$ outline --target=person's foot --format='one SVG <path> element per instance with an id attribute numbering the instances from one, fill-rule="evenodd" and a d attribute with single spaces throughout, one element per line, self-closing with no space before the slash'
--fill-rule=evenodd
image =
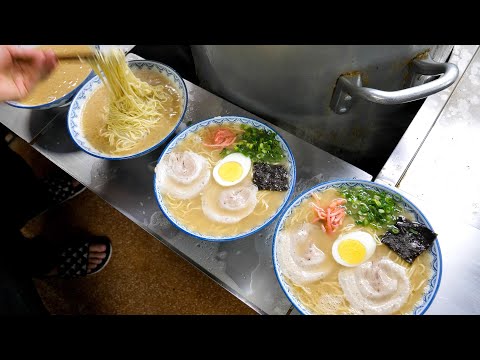
<path id="1" fill-rule="evenodd" d="M 96 244 L 94 243 L 89 246 L 88 262 L 87 269 L 87 274 L 89 274 L 96 270 L 98 266 L 100 266 L 105 259 L 107 255 L 107 246 L 104 244 Z M 47 277 L 53 276 L 57 276 L 59 273 L 59 266 L 56 266 L 53 270 L 46 274 Z"/>
<path id="2" fill-rule="evenodd" d="M 89 261 L 87 267 L 87 273 L 90 273 L 98 267 L 106 257 L 106 252 L 107 248 L 106 245 L 102 244 L 93 244 L 89 246 Z"/>

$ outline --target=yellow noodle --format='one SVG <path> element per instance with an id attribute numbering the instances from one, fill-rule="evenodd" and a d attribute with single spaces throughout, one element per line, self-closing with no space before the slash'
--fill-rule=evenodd
<path id="1" fill-rule="evenodd" d="M 172 101 L 171 96 L 163 85 L 153 86 L 135 76 L 126 61 L 123 51 L 119 49 L 115 49 L 106 54 L 97 51 L 93 60 L 89 60 L 89 64 L 102 81 L 108 92 L 109 98 L 106 123 L 100 130 L 100 135 L 108 139 L 110 145 L 115 147 L 114 153 L 124 152 L 135 148 L 139 142 L 146 138 L 154 127 L 167 115 L 164 103 Z"/>

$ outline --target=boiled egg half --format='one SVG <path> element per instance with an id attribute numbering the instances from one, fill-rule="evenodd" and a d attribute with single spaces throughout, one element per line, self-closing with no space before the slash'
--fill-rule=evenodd
<path id="1" fill-rule="evenodd" d="M 333 244 L 332 251 L 333 258 L 340 264 L 344 266 L 351 267 L 357 266 L 368 260 L 373 254 L 377 245 L 372 235 L 363 231 L 355 231 L 339 236 Z"/>
<path id="2" fill-rule="evenodd" d="M 219 185 L 226 186 L 232 186 L 237 184 L 245 178 L 249 172 L 251 167 L 251 159 L 239 153 L 234 153 L 227 156 L 216 164 L 214 168 L 212 173 L 215 180 Z"/>

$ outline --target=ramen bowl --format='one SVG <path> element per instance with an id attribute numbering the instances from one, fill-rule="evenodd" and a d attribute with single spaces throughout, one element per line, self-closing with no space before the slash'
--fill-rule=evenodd
<path id="1" fill-rule="evenodd" d="M 432 227 L 425 216 L 413 203 L 391 188 L 368 181 L 343 179 L 319 184 L 303 192 L 288 205 L 280 216 L 274 234 L 272 260 L 277 279 L 287 297 L 297 310 L 303 315 L 328 314 L 367 314 L 384 313 L 398 314 L 423 315 L 434 300 L 440 284 L 442 271 L 442 257 L 436 233 L 434 242 L 410 264 L 401 258 L 383 242 L 373 240 L 371 257 L 366 256 L 364 261 L 353 266 L 349 264 L 338 264 L 339 247 L 335 245 L 345 239 L 358 239 L 364 242 L 361 238 L 367 229 L 371 234 L 372 230 L 358 218 L 352 224 L 348 223 L 347 216 L 354 216 L 350 206 L 356 205 L 355 194 L 377 193 L 392 201 L 396 201 L 396 206 L 413 221 L 433 231 Z M 326 210 L 327 204 L 339 198 L 345 200 L 346 215 L 336 234 L 326 232 L 323 220 L 314 219 L 315 207 L 323 200 L 321 207 Z M 312 240 L 311 252 L 301 252 L 295 247 L 303 241 L 309 241 L 310 236 Z M 384 267 L 387 262 L 395 272 L 389 275 L 378 265 L 381 261 Z M 378 271 L 374 276 L 368 272 L 376 262 Z M 385 282 L 386 291 L 377 284 Z M 378 197 L 379 204 L 384 205 L 382 198 Z M 309 261 L 303 261 L 306 253 Z"/>
<path id="2" fill-rule="evenodd" d="M 234 116 L 223 116 L 202 121 L 188 128 L 176 136 L 163 151 L 157 163 L 154 180 L 154 192 L 161 211 L 172 224 L 189 235 L 204 240 L 217 242 L 232 241 L 254 234 L 272 222 L 287 203 L 295 186 L 296 170 L 294 157 L 287 143 L 275 130 L 263 123 L 249 118 Z M 209 147 L 205 145 L 210 133 L 214 135 L 229 131 L 236 132 L 235 139 L 240 140 L 242 131 L 269 134 L 283 154 L 282 160 L 274 165 L 265 167 L 269 171 L 273 169 L 283 172 L 284 187 L 280 190 L 267 190 L 257 180 L 264 163 L 260 161 L 250 160 L 233 148 L 229 156 L 222 155 L 222 150 Z M 223 165 L 236 163 L 242 165 L 245 177 L 236 184 L 226 184 L 221 178 Z M 176 180 L 172 174 L 172 162 L 179 159 L 182 164 L 195 164 L 195 178 Z"/>
<path id="3" fill-rule="evenodd" d="M 77 68 L 78 65 L 72 64 L 72 60 L 60 60 L 59 67 L 46 79 L 36 86 L 32 93 L 43 98 L 33 104 L 25 103 L 21 101 L 6 101 L 7 104 L 14 107 L 33 110 L 44 110 L 59 107 L 69 106 L 78 90 L 96 75 L 93 70 L 87 70 L 88 64 L 81 64 L 82 70 Z M 53 50 L 59 52 L 69 50 L 56 45 L 57 49 Z M 70 85 L 65 89 L 57 90 L 65 84 L 70 84 L 74 81 L 74 85 Z M 41 45 L 22 45 L 18 47 L 28 47 L 34 48 Z M 64 95 L 57 96 L 53 94 L 58 90 Z M 74 71 L 81 71 L 81 74 L 75 74 Z M 97 44 L 95 48 L 99 48 Z M 49 88 L 53 85 L 53 89 Z"/>
<path id="4" fill-rule="evenodd" d="M 89 103 L 93 98 L 95 94 L 98 98 L 97 90 L 106 92 L 103 97 L 105 102 L 107 98 L 106 90 L 100 78 L 97 75 L 90 80 L 78 91 L 73 100 L 70 107 L 67 118 L 67 124 L 70 135 L 72 139 L 78 147 L 90 155 L 100 158 L 110 160 L 119 160 L 135 158 L 146 154 L 154 150 L 166 142 L 173 134 L 182 121 L 187 108 L 188 94 L 185 83 L 179 74 L 174 70 L 168 66 L 158 62 L 146 60 L 134 60 L 128 62 L 129 68 L 134 72 L 142 72 L 147 74 L 153 78 L 162 78 L 164 82 L 175 90 L 178 97 L 179 111 L 175 118 L 172 118 L 168 125 L 162 128 L 163 133 L 155 137 L 150 139 L 146 146 L 140 142 L 138 147 L 129 153 L 121 155 L 113 154 L 101 149 L 99 145 L 93 141 L 94 137 L 89 135 L 88 127 L 84 126 L 84 121 L 88 121 L 85 113 L 95 113 L 102 110 L 106 105 L 106 103 Z M 93 122 L 91 127 L 95 128 L 95 122 Z"/>

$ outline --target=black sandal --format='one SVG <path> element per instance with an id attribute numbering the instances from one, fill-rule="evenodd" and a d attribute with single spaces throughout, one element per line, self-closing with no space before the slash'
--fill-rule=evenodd
<path id="1" fill-rule="evenodd" d="M 106 266 L 110 259 L 112 254 L 112 246 L 108 237 L 102 236 L 98 236 L 85 239 L 79 239 L 72 242 L 60 255 L 60 260 L 58 264 L 58 276 L 65 279 L 69 279 L 83 277 L 97 273 L 101 271 Z M 88 272 L 88 265 L 89 247 L 92 243 L 97 244 L 102 244 L 106 245 L 106 256 L 97 267 Z"/>
<path id="2" fill-rule="evenodd" d="M 57 205 L 62 203 L 78 195 L 86 189 L 86 187 L 71 177 L 66 173 L 62 170 L 58 169 L 49 174 L 47 178 L 42 179 L 43 186 L 46 188 L 48 197 L 49 205 Z"/>

